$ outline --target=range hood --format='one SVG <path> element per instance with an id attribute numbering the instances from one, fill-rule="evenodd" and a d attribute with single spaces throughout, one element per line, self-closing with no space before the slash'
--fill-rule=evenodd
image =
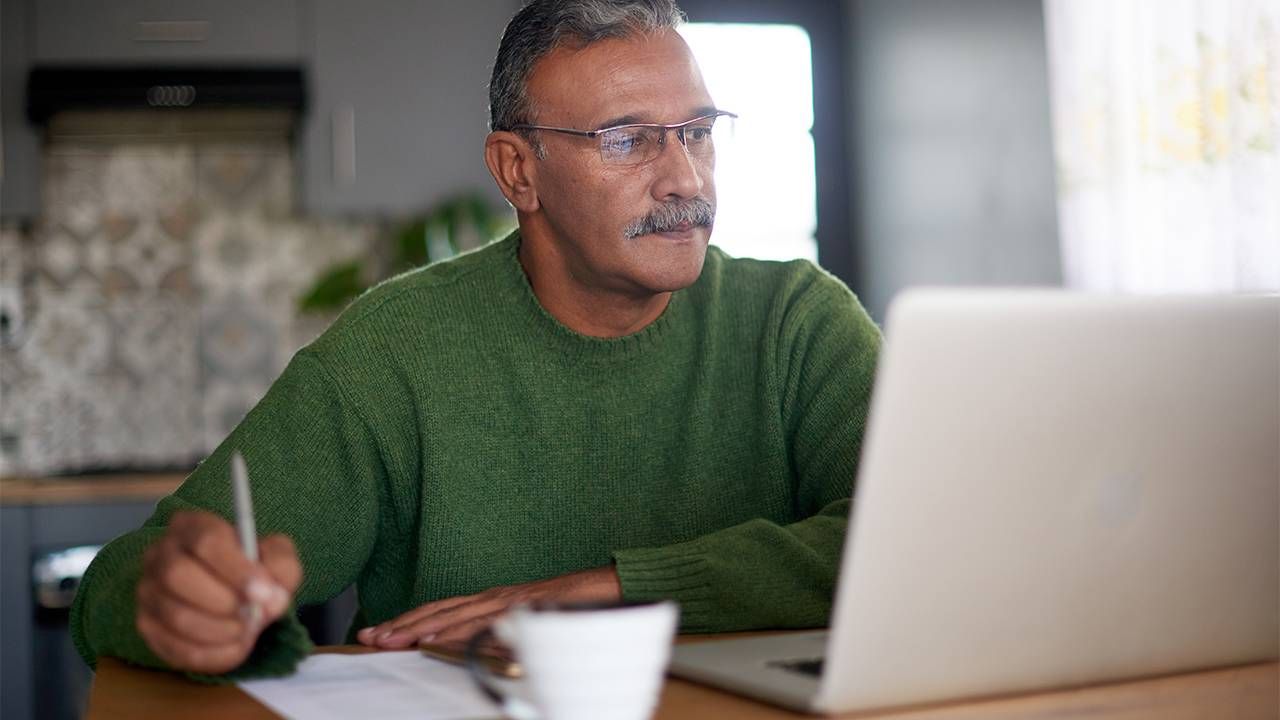
<path id="1" fill-rule="evenodd" d="M 298 115 L 305 109 L 307 98 L 304 73 L 300 67 L 176 67 L 168 65 L 154 68 L 144 66 L 108 67 L 47 66 L 33 68 L 28 76 L 27 97 L 27 114 L 32 123 L 44 126 L 56 112 L 74 110 L 271 109 L 291 111 Z"/>

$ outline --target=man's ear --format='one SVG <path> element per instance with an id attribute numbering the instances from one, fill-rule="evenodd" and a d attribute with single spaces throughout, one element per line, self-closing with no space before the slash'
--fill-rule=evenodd
<path id="1" fill-rule="evenodd" d="M 540 206 L 536 190 L 536 158 L 533 147 L 524 137 L 510 131 L 493 131 L 486 137 L 484 153 L 485 163 L 503 195 L 516 210 L 527 213 L 536 212 Z"/>

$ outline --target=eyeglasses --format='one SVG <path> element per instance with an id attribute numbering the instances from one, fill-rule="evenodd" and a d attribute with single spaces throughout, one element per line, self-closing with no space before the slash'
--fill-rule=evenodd
<path id="1" fill-rule="evenodd" d="M 717 111 L 681 123 L 671 124 L 634 123 L 587 131 L 568 128 L 527 124 L 512 125 L 513 130 L 543 130 L 590 138 L 598 138 L 600 154 L 603 162 L 614 165 L 636 165 L 648 162 L 658 157 L 665 145 L 668 131 L 675 131 L 677 138 L 692 158 L 708 158 L 713 156 L 715 138 L 731 133 L 732 122 L 739 116 L 727 111 Z M 727 118 L 728 122 L 716 122 L 720 118 Z"/>

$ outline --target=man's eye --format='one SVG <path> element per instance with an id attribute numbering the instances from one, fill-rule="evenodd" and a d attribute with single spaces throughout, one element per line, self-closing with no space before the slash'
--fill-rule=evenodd
<path id="1" fill-rule="evenodd" d="M 630 153 L 636 151 L 647 142 L 643 132 L 618 131 L 606 134 L 603 139 L 606 150 L 616 153 Z"/>
<path id="2" fill-rule="evenodd" d="M 712 134 L 712 128 L 709 126 L 693 126 L 685 129 L 685 134 L 687 142 L 703 142 L 710 139 Z"/>

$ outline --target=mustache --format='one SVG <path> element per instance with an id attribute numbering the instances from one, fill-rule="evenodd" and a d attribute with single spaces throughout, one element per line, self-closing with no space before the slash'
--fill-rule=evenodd
<path id="1" fill-rule="evenodd" d="M 675 230 L 679 226 L 687 223 L 696 227 L 710 227 L 714 221 L 716 209 L 713 203 L 700 196 L 688 199 L 668 202 L 655 208 L 643 217 L 632 222 L 624 230 L 624 235 L 628 240 L 644 235 Z"/>

